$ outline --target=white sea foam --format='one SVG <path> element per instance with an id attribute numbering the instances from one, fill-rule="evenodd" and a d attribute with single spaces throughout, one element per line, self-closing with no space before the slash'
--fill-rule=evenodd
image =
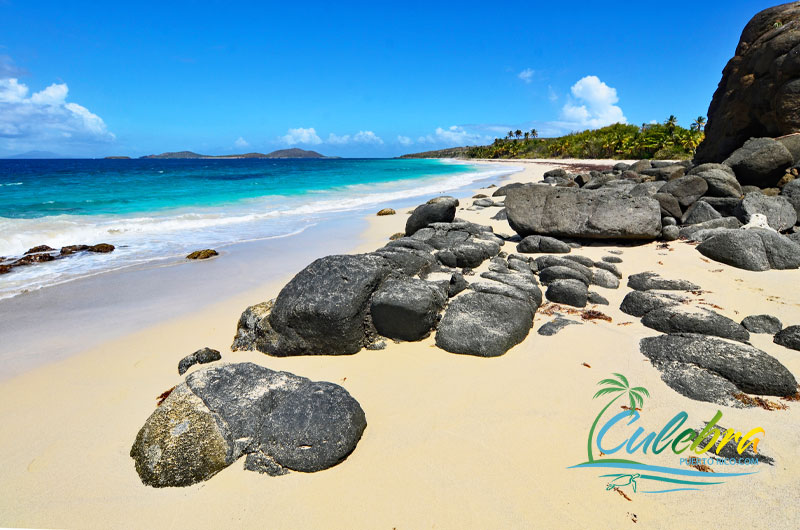
<path id="1" fill-rule="evenodd" d="M 478 170 L 431 178 L 353 185 L 292 196 L 274 195 L 249 199 L 222 206 L 166 210 L 143 215 L 116 216 L 108 215 L 63 215 L 24 219 L 0 218 L 0 256 L 17 256 L 34 246 L 45 244 L 55 248 L 75 244 L 112 243 L 118 248 L 112 253 L 76 256 L 72 258 L 16 269 L 10 274 L 0 276 L 0 299 L 15 295 L 22 291 L 40 288 L 96 273 L 183 255 L 201 245 L 205 247 L 284 236 L 299 233 L 317 222 L 344 212 L 361 210 L 398 201 L 446 193 L 481 180 L 519 171 L 515 166 L 500 169 L 478 166 Z"/>

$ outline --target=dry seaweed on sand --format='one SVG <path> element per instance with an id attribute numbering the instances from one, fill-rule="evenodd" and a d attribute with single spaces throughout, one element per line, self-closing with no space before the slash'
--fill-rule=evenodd
<path id="1" fill-rule="evenodd" d="M 599 311 L 592 309 L 586 310 L 581 313 L 581 318 L 584 320 L 603 320 L 608 322 L 612 322 L 612 318 L 609 316 Z"/>
<path id="2" fill-rule="evenodd" d="M 592 367 L 588 364 L 584 362 L 583 364 L 582 362 L 582 366 L 589 368 L 590 368 Z"/>
<path id="3" fill-rule="evenodd" d="M 742 393 L 736 393 L 732 395 L 735 399 L 748 406 L 756 406 L 768 411 L 781 410 L 787 410 L 788 406 L 784 404 L 771 401 L 765 399 L 757 396 L 752 396 Z"/>
<path id="4" fill-rule="evenodd" d="M 156 398 L 157 400 L 157 406 L 159 406 L 163 404 L 163 403 L 169 396 L 174 390 L 177 386 L 173 386 L 173 387 L 165 391 Z"/>
<path id="5" fill-rule="evenodd" d="M 798 387 L 798 391 L 794 394 L 790 396 L 786 396 L 781 398 L 782 400 L 789 401 L 800 401 L 800 384 Z"/>
<path id="6" fill-rule="evenodd" d="M 709 466 L 705 464 L 701 464 L 697 463 L 699 464 L 689 464 L 689 466 L 702 472 L 710 473 L 714 473 L 713 469 Z"/>

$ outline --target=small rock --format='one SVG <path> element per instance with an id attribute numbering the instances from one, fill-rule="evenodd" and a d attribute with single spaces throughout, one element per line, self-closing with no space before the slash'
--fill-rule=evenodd
<path id="1" fill-rule="evenodd" d="M 205 347 L 185 357 L 179 362 L 178 369 L 179 375 L 183 375 L 190 367 L 196 364 L 204 364 L 219 360 L 221 359 L 221 355 L 219 351 Z"/>
<path id="2" fill-rule="evenodd" d="M 557 279 L 550 283 L 546 292 L 546 296 L 549 301 L 568 305 L 576 307 L 586 307 L 588 300 L 588 289 L 586 283 L 575 279 Z"/>
<path id="3" fill-rule="evenodd" d="M 115 250 L 115 246 L 110 244 L 103 243 L 90 246 L 85 250 L 90 252 L 101 253 L 107 253 L 111 252 Z"/>
<path id="4" fill-rule="evenodd" d="M 25 252 L 26 255 L 36 253 L 47 252 L 55 250 L 53 248 L 46 245 L 41 245 L 32 248 Z"/>
<path id="5" fill-rule="evenodd" d="M 620 257 L 612 255 L 608 256 L 604 256 L 600 259 L 604 262 L 609 263 L 619 264 L 617 263 L 622 263 L 623 261 Z"/>
<path id="6" fill-rule="evenodd" d="M 218 251 L 211 249 L 206 249 L 202 250 L 195 251 L 186 256 L 187 259 L 198 260 L 202 260 L 210 258 L 218 255 Z"/>
<path id="7" fill-rule="evenodd" d="M 573 321 L 559 316 L 556 319 L 541 326 L 538 331 L 538 334 L 544 336 L 552 336 L 556 334 L 561 330 L 566 327 L 570 325 L 582 325 L 582 322 Z"/>
<path id="8" fill-rule="evenodd" d="M 609 305 L 609 301 L 601 295 L 595 292 L 591 291 L 588 294 L 588 302 L 592 304 L 603 305 Z"/>
<path id="9" fill-rule="evenodd" d="M 752 333 L 765 333 L 773 335 L 781 331 L 783 326 L 780 320 L 773 316 L 765 314 L 760 315 L 752 315 L 747 317 L 742 320 L 741 325 Z"/>
<path id="10" fill-rule="evenodd" d="M 572 250 L 569 245 L 557 239 L 551 237 L 536 235 L 531 235 L 524 238 L 517 246 L 517 251 L 523 253 L 568 253 Z"/>
<path id="11" fill-rule="evenodd" d="M 775 343 L 791 349 L 800 351 L 800 326 L 796 325 L 789 326 L 778 332 L 774 337 L 773 341 Z M 792 394 L 790 393 L 785 395 Z"/>
<path id="12" fill-rule="evenodd" d="M 377 214 L 379 216 L 395 215 L 396 213 L 395 209 L 389 208 L 385 208 L 378 211 Z"/>
<path id="13" fill-rule="evenodd" d="M 668 225 L 663 227 L 662 232 L 662 239 L 666 241 L 674 241 L 678 239 L 680 234 L 680 230 L 677 226 L 673 225 Z"/>
<path id="14" fill-rule="evenodd" d="M 627 287 L 637 290 L 669 290 L 690 291 L 701 290 L 699 286 L 686 280 L 671 280 L 665 279 L 653 272 L 643 272 L 637 274 L 631 275 L 628 280 Z"/>

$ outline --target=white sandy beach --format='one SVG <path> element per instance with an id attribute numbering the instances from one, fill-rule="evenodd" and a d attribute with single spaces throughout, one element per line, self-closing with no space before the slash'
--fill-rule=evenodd
<path id="1" fill-rule="evenodd" d="M 572 252 L 598 260 L 614 247 L 621 250 L 623 280 L 619 290 L 596 288 L 611 304 L 594 307 L 613 319 L 569 326 L 553 337 L 539 336 L 535 330 L 553 318 L 538 312 L 529 338 L 498 359 L 450 354 L 433 346 L 433 336 L 419 343 L 390 343 L 384 351 L 362 351 L 355 355 L 273 358 L 258 352 L 230 352 L 238 317 L 247 306 L 274 298 L 285 282 L 307 262 L 288 272 L 277 266 L 272 280 L 226 296 L 224 289 L 181 310 L 179 315 L 28 370 L 0 384 L 0 526 L 51 528 L 373 528 L 638 528 L 711 527 L 796 528 L 800 519 L 797 485 L 800 480 L 800 402 L 786 402 L 788 410 L 737 409 L 689 400 L 667 387 L 638 348 L 639 339 L 657 334 L 619 310 L 628 274 L 649 271 L 698 283 L 706 292 L 697 297 L 737 322 L 750 314 L 771 313 L 788 325 L 800 323 L 800 270 L 749 272 L 706 260 L 688 243 L 676 241 L 661 249 L 658 243 L 615 247 L 597 243 Z M 141 484 L 129 452 L 137 432 L 155 407 L 155 397 L 181 381 L 176 369 L 179 359 L 204 346 L 220 350 L 224 362 L 247 361 L 344 386 L 363 407 L 369 424 L 355 451 L 341 465 L 313 474 L 295 473 L 276 478 L 243 471 L 241 460 L 207 481 L 190 487 L 155 489 Z M 587 432 L 602 403 L 592 400 L 597 381 L 615 372 L 624 373 L 633 384 L 650 389 L 645 427 L 656 432 L 679 411 L 686 411 L 693 426 L 700 426 L 722 408 L 725 426 L 766 429 L 758 450 L 775 459 L 775 466 L 758 465 L 759 473 L 704 490 L 634 496 L 629 500 L 606 488 L 599 471 L 566 469 L 585 460 Z M 383 245 L 391 234 L 402 231 L 407 217 L 405 209 L 392 216 L 370 217 L 365 232 L 342 237 L 320 253 L 369 251 Z M 750 341 L 800 376 L 800 353 L 773 344 L 770 335 L 753 335 Z M 502 183 L 538 181 L 554 162 L 497 161 L 525 167 Z M 456 217 L 493 226 L 496 232 L 512 233 L 506 221 L 490 221 L 496 207 L 477 211 L 459 210 Z M 43 307 L 29 318 L 41 321 L 39 334 L 49 334 L 47 320 L 59 320 L 57 307 Z M 650 461 L 675 466 L 678 458 L 665 452 Z M 182 265 L 188 273 L 211 262 Z M 472 203 L 469 195 L 460 198 L 462 208 Z M 265 262 L 281 256 L 264 255 Z"/>

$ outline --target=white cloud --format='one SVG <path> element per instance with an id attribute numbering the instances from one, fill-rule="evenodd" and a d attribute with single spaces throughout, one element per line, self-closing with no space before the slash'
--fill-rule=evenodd
<path id="1" fill-rule="evenodd" d="M 383 145 L 384 141 L 372 131 L 360 131 L 353 136 L 353 141 L 359 143 L 365 143 Z"/>
<path id="2" fill-rule="evenodd" d="M 330 132 L 326 143 L 337 145 L 342 145 L 350 143 L 375 144 L 380 145 L 384 144 L 384 141 L 372 131 L 360 131 L 352 136 L 348 134 L 340 136 Z"/>
<path id="3" fill-rule="evenodd" d="M 552 87 L 553 86 L 548 86 L 548 99 L 552 102 L 556 102 L 559 98 L 558 94 L 556 92 Z"/>
<path id="4" fill-rule="evenodd" d="M 453 125 L 448 128 L 438 127 L 433 134 L 422 136 L 417 141 L 421 143 L 446 144 L 450 146 L 457 146 L 479 144 L 491 141 L 490 137 L 476 133 L 467 131 L 462 127 Z"/>
<path id="5" fill-rule="evenodd" d="M 289 129 L 287 134 L 281 137 L 281 141 L 287 144 L 309 144 L 316 145 L 322 143 L 322 139 L 317 135 L 316 130 L 313 128 L 299 128 Z"/>
<path id="6" fill-rule="evenodd" d="M 351 139 L 350 135 L 339 136 L 333 133 L 330 133 L 327 140 L 327 143 L 337 145 L 343 145 L 349 143 Z"/>
<path id="7" fill-rule="evenodd" d="M 249 147 L 250 144 L 244 138 L 240 136 L 234 143 L 235 146 L 239 148 L 244 148 Z"/>
<path id="8" fill-rule="evenodd" d="M 518 74 L 518 78 L 524 81 L 525 83 L 530 84 L 535 73 L 533 69 L 527 68 L 523 70 Z"/>
<path id="9" fill-rule="evenodd" d="M 12 140 L 14 147 L 39 147 L 49 142 L 78 141 L 106 141 L 114 139 L 114 135 L 108 131 L 105 123 L 100 117 L 79 104 L 66 101 L 69 91 L 66 83 L 54 84 L 28 97 L 29 88 L 15 78 L 7 77 L 0 79 L 0 136 Z"/>
<path id="10" fill-rule="evenodd" d="M 566 103 L 562 110 L 562 118 L 568 126 L 580 128 L 598 128 L 617 123 L 627 123 L 626 119 L 621 108 L 615 104 L 619 101 L 616 90 L 602 82 L 597 76 L 586 76 L 572 86 L 571 93 L 574 99 Z"/>
<path id="11" fill-rule="evenodd" d="M 397 140 L 401 145 L 406 146 L 412 145 L 414 141 L 409 137 L 400 135 L 397 135 Z"/>

